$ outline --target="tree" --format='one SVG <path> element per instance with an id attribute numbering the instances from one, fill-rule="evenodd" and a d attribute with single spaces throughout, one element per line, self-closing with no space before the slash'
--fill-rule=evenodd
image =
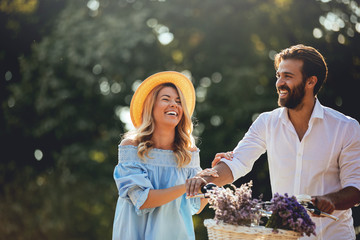
<path id="1" fill-rule="evenodd" d="M 132 94 L 139 82 L 155 72 L 166 70 L 181 71 L 190 76 L 196 88 L 197 100 L 195 115 L 197 123 L 195 129 L 203 167 L 209 167 L 215 152 L 231 150 L 242 137 L 258 113 L 276 108 L 275 81 L 272 59 L 275 53 L 288 46 L 299 43 L 315 46 L 327 57 L 330 71 L 328 84 L 319 97 L 321 102 L 360 120 L 359 114 L 351 105 L 359 100 L 355 88 L 347 87 L 359 79 L 359 60 L 353 49 L 358 49 L 359 32 L 357 23 L 348 21 L 338 32 L 327 28 L 329 24 L 318 20 L 332 12 L 344 18 L 352 16 L 355 8 L 348 7 L 355 2 L 344 3 L 309 1 L 266 1 L 260 0 L 244 1 L 230 0 L 223 2 L 212 0 L 204 2 L 179 0 L 171 1 L 90 1 L 67 1 L 57 18 L 39 32 L 39 40 L 32 44 L 28 54 L 23 49 L 19 64 L 21 70 L 18 81 L 7 81 L 2 99 L 3 124 L 0 137 L 6 141 L 1 162 L 0 230 L 5 238 L 22 239 L 26 236 L 31 239 L 105 239 L 110 238 L 117 191 L 111 176 L 117 157 L 117 145 L 121 136 L 127 129 L 127 113 Z M 268 200 L 271 196 L 265 154 L 255 165 L 256 170 L 239 180 L 237 184 L 254 179 L 254 194 L 263 193 Z M 207 239 L 202 220 L 212 216 L 210 210 L 194 218 L 198 239 Z M 5 49 L 6 54 L 20 54 Z M 307 9 L 306 16 L 299 9 Z M 28 40 L 24 48 L 31 46 Z"/>

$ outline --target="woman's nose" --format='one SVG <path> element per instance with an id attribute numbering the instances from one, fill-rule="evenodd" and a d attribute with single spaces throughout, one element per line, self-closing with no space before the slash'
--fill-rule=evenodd
<path id="1" fill-rule="evenodd" d="M 169 101 L 170 105 L 171 106 L 177 106 L 176 101 L 177 100 L 171 100 Z"/>

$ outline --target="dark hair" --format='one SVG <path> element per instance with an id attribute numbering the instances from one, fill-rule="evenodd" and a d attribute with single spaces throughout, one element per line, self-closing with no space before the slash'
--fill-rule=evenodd
<path id="1" fill-rule="evenodd" d="M 304 78 L 304 82 L 307 78 L 314 76 L 318 77 L 317 78 L 317 82 L 314 88 L 314 95 L 316 95 L 326 81 L 327 77 L 328 71 L 327 65 L 323 56 L 316 49 L 312 47 L 299 44 L 282 50 L 281 52 L 275 55 L 274 65 L 276 70 L 277 70 L 281 61 L 287 59 L 295 59 L 303 61 L 302 73 Z"/>

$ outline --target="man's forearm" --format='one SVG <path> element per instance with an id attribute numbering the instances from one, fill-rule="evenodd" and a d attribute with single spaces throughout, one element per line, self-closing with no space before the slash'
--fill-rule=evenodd
<path id="1" fill-rule="evenodd" d="M 334 205 L 336 210 L 345 210 L 350 208 L 359 203 L 360 203 L 360 192 L 357 188 L 353 187 L 347 187 L 335 193 L 326 194 L 325 196 L 330 198 Z"/>
<path id="2" fill-rule="evenodd" d="M 339 190 L 339 191 L 323 195 L 324 196 L 313 196 L 312 201 L 319 210 L 330 214 L 335 210 L 344 210 L 348 209 L 352 207 L 356 204 L 360 202 L 360 192 L 357 188 L 353 187 L 346 187 L 346 188 Z"/>
<path id="3" fill-rule="evenodd" d="M 220 177 L 215 177 L 209 176 L 203 177 L 208 183 L 211 182 L 217 185 L 218 186 L 222 186 L 233 182 L 234 180 L 232 173 L 232 172 L 228 166 L 228 165 L 223 162 L 219 162 L 215 167 L 212 168 L 216 170 L 219 176 Z"/>

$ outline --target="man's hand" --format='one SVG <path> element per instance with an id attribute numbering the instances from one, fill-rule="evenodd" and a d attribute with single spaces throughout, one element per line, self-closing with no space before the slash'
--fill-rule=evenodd
<path id="1" fill-rule="evenodd" d="M 335 209 L 335 205 L 331 199 L 332 198 L 330 198 L 326 196 L 314 196 L 316 197 L 312 197 L 311 202 L 312 200 L 313 205 L 319 209 L 321 211 L 327 213 L 332 214 Z M 318 216 L 319 215 L 311 214 L 314 216 Z"/>
<path id="2" fill-rule="evenodd" d="M 219 163 L 222 158 L 224 158 L 228 160 L 232 160 L 233 158 L 233 153 L 234 152 L 230 151 L 225 153 L 224 152 L 218 153 L 215 155 L 213 162 L 212 160 L 212 167 L 214 167 Z"/>
<path id="3" fill-rule="evenodd" d="M 207 168 L 203 170 L 199 172 L 198 172 L 196 176 L 203 177 L 210 176 L 215 177 L 219 177 L 218 173 L 217 172 L 214 168 Z"/>
<path id="4" fill-rule="evenodd" d="M 360 192 L 357 188 L 350 186 L 351 187 L 346 187 L 336 192 L 326 194 L 322 196 L 313 196 L 312 199 L 313 204 L 321 211 L 331 214 L 334 210 L 344 210 L 348 209 L 352 207 L 356 204 L 360 202 Z"/>

